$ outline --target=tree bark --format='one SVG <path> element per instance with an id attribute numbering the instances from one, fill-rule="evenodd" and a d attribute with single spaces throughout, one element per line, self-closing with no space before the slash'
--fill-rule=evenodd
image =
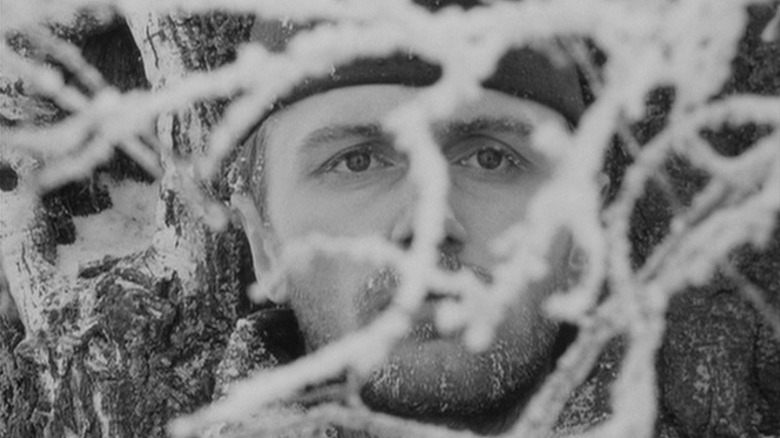
<path id="1" fill-rule="evenodd" d="M 214 387 L 214 372 L 245 299 L 240 298 L 249 279 L 243 266 L 248 256 L 242 236 L 231 224 L 223 231 L 214 231 L 202 220 L 197 204 L 181 196 L 181 185 L 188 182 L 183 169 L 174 169 L 164 181 L 153 181 L 121 154 L 95 172 L 91 179 L 72 183 L 40 198 L 32 190 L 31 180 L 41 162 L 4 148 L 0 156 L 3 174 L 1 227 L 3 268 L 16 310 L 0 315 L 0 387 L 4 394 L 0 408 L 0 437 L 163 437 L 168 420 L 210 402 Z M 247 37 L 251 19 L 229 16 L 161 16 L 129 17 L 130 28 L 121 20 L 103 26 L 64 31 L 113 85 L 123 90 L 140 86 L 162 87 L 195 70 L 209 70 L 233 59 L 235 45 Z M 223 102 L 198 103 L 160 120 L 156 130 L 162 144 L 163 166 L 175 166 L 174 156 L 202 155 L 207 132 L 218 122 Z M 127 243 L 121 234 L 104 242 L 104 252 L 86 248 L 89 236 L 80 235 L 91 230 L 84 220 L 114 217 L 125 229 L 133 222 L 144 223 L 142 237 L 129 254 L 117 247 Z M 27 97 L 10 83 L 3 90 L 4 103 L 18 112 L 3 112 L 5 125 L 39 118 L 42 124 L 65 117 L 42 101 Z M 114 198 L 119 188 L 137 195 L 145 208 L 130 212 Z M 225 198 L 226 184 L 218 183 L 208 189 L 217 200 Z M 80 260 L 63 260 L 80 253 Z"/>

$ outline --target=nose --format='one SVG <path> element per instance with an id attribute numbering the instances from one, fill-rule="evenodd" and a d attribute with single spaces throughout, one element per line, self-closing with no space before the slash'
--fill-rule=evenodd
<path id="1" fill-rule="evenodd" d="M 448 255 L 457 255 L 463 250 L 467 237 L 467 232 L 465 227 L 458 219 L 450 204 L 448 202 L 444 220 L 444 236 L 439 245 L 439 249 L 444 253 Z M 391 241 L 397 244 L 404 249 L 409 249 L 414 241 L 414 207 L 410 206 L 404 210 L 397 220 L 390 235 Z"/>
<path id="2" fill-rule="evenodd" d="M 448 205 L 444 221 L 444 230 L 445 236 L 440 245 L 440 248 L 442 252 L 453 255 L 458 254 L 463 250 L 467 236 L 466 230 L 462 223 L 457 218 L 453 210 L 450 205 Z"/>

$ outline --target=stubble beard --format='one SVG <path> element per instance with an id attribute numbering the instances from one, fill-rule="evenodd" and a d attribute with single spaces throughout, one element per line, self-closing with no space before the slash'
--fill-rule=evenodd
<path id="1" fill-rule="evenodd" d="M 551 322 L 540 328 L 532 320 L 523 322 L 519 327 L 532 327 L 522 331 L 502 331 L 487 351 L 477 354 L 471 352 L 456 338 L 441 338 L 430 320 L 412 327 L 412 334 L 399 341 L 384 364 L 368 377 L 361 390 L 361 396 L 366 404 L 374 410 L 406 418 L 458 428 L 467 428 L 480 432 L 489 432 L 495 424 L 503 424 L 517 416 L 550 367 L 550 358 L 556 330 Z M 390 269 L 384 269 L 369 277 L 352 300 L 355 329 L 361 328 L 370 322 L 392 302 L 392 293 L 398 286 L 398 275 Z M 317 305 L 312 303 L 295 308 L 309 351 L 320 348 L 344 335 L 338 312 L 332 312 L 328 318 L 316 310 Z M 295 294 L 315 293 L 315 297 L 327 297 L 338 285 L 318 285 L 321 290 L 303 290 L 315 287 L 312 281 L 291 282 Z M 485 270 L 469 267 L 483 282 L 490 280 Z M 326 299 L 318 305 L 335 305 Z M 528 341 L 535 345 L 524 349 Z"/>
<path id="2" fill-rule="evenodd" d="M 460 428 L 469 428 L 481 432 L 489 432 L 495 425 L 514 420 L 551 367 L 551 354 L 558 326 L 546 320 L 540 327 L 534 319 L 522 318 L 528 314 L 510 312 L 509 317 L 525 319 L 520 330 L 512 330 L 508 325 L 500 324 L 494 341 L 487 351 L 479 353 L 470 352 L 456 336 L 442 337 L 431 320 L 414 323 L 408 336 L 399 341 L 384 364 L 369 376 L 362 388 L 361 395 L 367 405 L 373 409 L 398 416 Z M 399 282 L 397 274 L 389 268 L 372 277 L 364 291 L 358 295 L 356 306 L 363 309 L 368 316 L 362 319 L 366 324 L 390 303 L 381 291 L 397 288 Z M 441 263 L 442 268 L 450 270 L 468 269 L 485 283 L 492 283 L 492 277 L 487 270 L 444 258 Z M 527 349 L 528 338 L 533 345 Z"/>
<path id="3" fill-rule="evenodd" d="M 445 346 L 447 353 L 439 357 L 434 356 L 437 346 L 425 344 L 445 341 L 424 341 L 419 344 L 403 345 L 392 352 L 387 362 L 372 374 L 362 388 L 361 395 L 367 405 L 373 409 L 402 417 L 460 428 L 469 428 L 479 432 L 485 432 L 495 424 L 514 420 L 550 368 L 550 349 L 543 349 L 532 354 L 525 352 L 505 339 L 499 339 L 486 351 L 478 354 L 470 352 L 461 343 Z M 536 340 L 541 344 L 553 345 L 554 334 L 550 333 Z M 460 366 L 447 366 L 454 363 Z"/>

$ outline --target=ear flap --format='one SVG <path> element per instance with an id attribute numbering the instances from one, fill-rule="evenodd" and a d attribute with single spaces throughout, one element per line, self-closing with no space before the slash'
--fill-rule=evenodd
<path id="1" fill-rule="evenodd" d="M 273 268 L 274 256 L 274 247 L 270 228 L 262 219 L 253 199 L 247 195 L 234 193 L 231 197 L 231 203 L 238 215 L 250 246 L 255 275 L 260 284 L 271 276 Z M 279 305 L 286 301 L 285 286 L 271 285 L 265 288 L 265 298 Z"/>

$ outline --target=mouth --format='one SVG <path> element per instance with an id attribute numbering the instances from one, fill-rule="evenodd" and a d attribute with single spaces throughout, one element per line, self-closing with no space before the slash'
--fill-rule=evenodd
<path id="1" fill-rule="evenodd" d="M 438 306 L 445 302 L 458 300 L 458 296 L 451 292 L 429 290 L 424 300 L 412 316 L 412 324 L 407 338 L 419 341 L 438 339 L 442 337 L 436 328 L 435 318 Z M 361 326 L 365 326 L 392 306 L 397 289 L 396 287 L 387 289 L 374 289 L 361 304 L 361 308 L 358 313 Z"/>
<path id="2" fill-rule="evenodd" d="M 385 268 L 370 278 L 362 294 L 359 295 L 357 304 L 359 311 L 359 322 L 361 326 L 366 325 L 386 310 L 392 305 L 401 281 L 399 274 L 393 269 Z M 460 295 L 452 291 L 429 289 L 420 308 L 415 312 L 411 336 L 414 338 L 431 339 L 438 337 L 438 332 L 435 327 L 435 317 L 437 306 L 449 301 L 456 302 L 460 300 Z M 484 268 L 458 261 L 456 270 L 466 269 L 473 273 L 479 280 L 486 284 L 492 284 L 492 275 Z"/>
<path id="3" fill-rule="evenodd" d="M 430 341 L 449 337 L 442 334 L 436 326 L 435 320 L 438 307 L 443 303 L 450 301 L 458 301 L 458 296 L 452 293 L 433 290 L 429 290 L 424 301 L 415 313 L 411 328 L 406 338 L 417 341 Z"/>

